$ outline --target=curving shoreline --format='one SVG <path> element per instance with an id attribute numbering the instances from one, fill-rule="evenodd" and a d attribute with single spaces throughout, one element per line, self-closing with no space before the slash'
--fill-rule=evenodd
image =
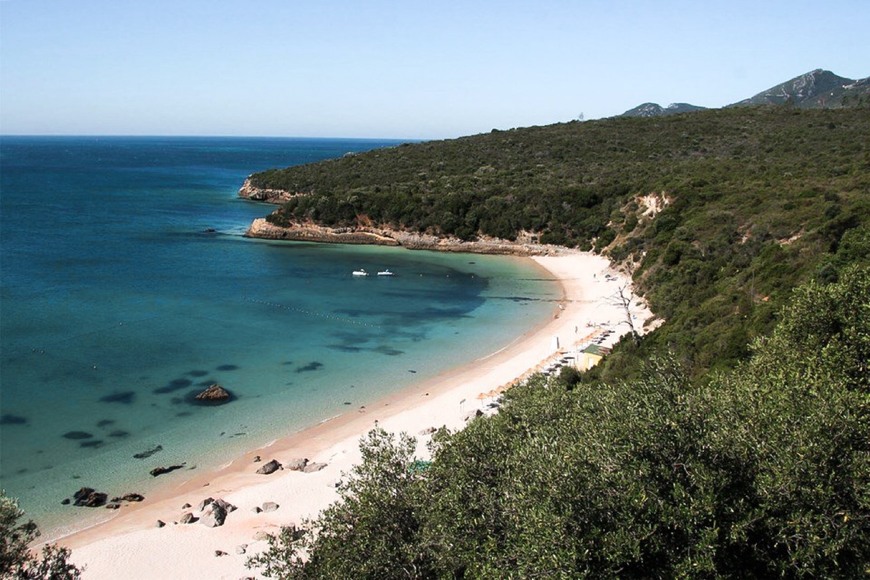
<path id="1" fill-rule="evenodd" d="M 605 278 L 604 274 L 614 274 L 605 258 L 586 253 L 564 251 L 561 255 L 532 258 L 543 270 L 561 284 L 563 297 L 550 320 L 525 332 L 506 348 L 370 405 L 364 412 L 349 412 L 233 459 L 215 472 L 197 474 L 170 489 L 149 496 L 148 501 L 126 508 L 110 521 L 66 537 L 59 542 L 73 549 L 73 562 L 88 565 L 84 578 L 222 577 L 233 578 L 252 575 L 244 566 L 245 558 L 265 548 L 266 542 L 254 539 L 258 531 L 275 532 L 282 526 L 314 516 L 337 498 L 335 484 L 360 458 L 357 441 L 376 424 L 392 432 L 404 431 L 418 438 L 418 455 L 425 456 L 428 437 L 422 430 L 443 426 L 460 430 L 467 415 L 485 407 L 486 393 L 509 384 L 540 367 L 554 356 L 553 337 L 559 337 L 563 349 L 583 337 L 589 324 L 610 322 L 615 337 L 628 331 L 627 326 L 618 324 L 624 314 L 606 300 L 622 282 L 618 277 Z M 210 528 L 197 524 L 172 524 L 182 517 L 184 504 L 196 505 L 206 497 L 222 498 L 239 507 L 220 528 Z M 284 470 L 264 477 L 254 471 L 273 458 L 285 465 L 296 457 L 327 465 L 315 473 Z M 255 513 L 251 510 L 270 500 L 281 506 L 274 512 Z M 650 313 L 639 309 L 638 316 L 644 320 Z M 166 521 L 166 527 L 156 528 L 156 520 Z M 215 557 L 215 550 L 226 552 L 227 556 Z M 237 553 L 244 544 L 246 553 Z M 257 454 L 263 462 L 254 463 Z"/>

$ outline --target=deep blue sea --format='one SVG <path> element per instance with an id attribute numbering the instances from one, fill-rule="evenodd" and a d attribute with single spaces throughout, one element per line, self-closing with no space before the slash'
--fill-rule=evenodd
<path id="1" fill-rule="evenodd" d="M 145 493 L 174 476 L 150 477 L 152 467 L 186 462 L 186 468 L 209 469 L 238 454 L 495 351 L 551 315 L 559 288 L 529 261 L 511 258 L 414 252 L 401 249 L 255 241 L 241 236 L 252 219 L 268 214 L 274 207 L 238 199 L 237 191 L 247 174 L 264 169 L 304 163 L 397 144 L 391 141 L 240 138 L 2 137 L 0 143 L 0 483 L 43 528 L 63 531 L 75 520 L 106 518 L 108 510 L 62 506 L 60 502 L 85 485 L 116 495 L 134 491 Z M 196 405 L 192 395 L 214 382 L 231 390 L 234 400 L 217 408 Z M 389 268 L 396 276 L 356 279 L 350 273 L 361 266 L 371 272 Z M 160 446 L 160 450 L 142 460 L 133 456 Z"/>

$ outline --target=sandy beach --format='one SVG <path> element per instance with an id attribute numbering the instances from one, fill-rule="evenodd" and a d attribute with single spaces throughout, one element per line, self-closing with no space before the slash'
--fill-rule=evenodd
<path id="1" fill-rule="evenodd" d="M 425 458 L 428 428 L 445 426 L 453 430 L 460 429 L 476 410 L 487 410 L 494 391 L 508 386 L 572 350 L 600 327 L 612 330 L 603 345 L 612 344 L 629 330 L 624 309 L 612 303 L 613 294 L 628 282 L 627 277 L 611 270 L 607 259 L 587 253 L 569 253 L 531 258 L 561 284 L 563 296 L 549 321 L 519 337 L 506 348 L 410 388 L 401 393 L 294 434 L 232 459 L 216 472 L 201 473 L 149 497 L 140 504 L 125 505 L 112 520 L 57 541 L 73 550 L 72 561 L 85 568 L 84 579 L 144 579 L 163 578 L 192 579 L 233 579 L 261 576 L 245 567 L 245 559 L 267 547 L 259 532 L 275 533 L 283 525 L 300 522 L 305 518 L 315 516 L 338 497 L 335 485 L 360 458 L 358 444 L 361 436 L 377 425 L 392 433 L 405 432 L 418 439 L 418 456 Z M 199 517 L 198 504 L 206 498 L 221 498 L 237 507 L 220 527 L 177 523 L 187 511 Z M 285 465 L 298 458 L 327 465 L 318 471 L 306 472 L 282 469 L 267 476 L 255 471 L 272 458 Z M 638 330 L 651 315 L 640 305 L 632 308 Z M 273 511 L 256 511 L 269 501 L 279 506 Z"/>

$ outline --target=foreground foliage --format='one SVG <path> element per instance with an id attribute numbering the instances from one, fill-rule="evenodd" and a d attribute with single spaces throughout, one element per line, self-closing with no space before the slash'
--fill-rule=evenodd
<path id="1" fill-rule="evenodd" d="M 365 462 L 355 469 L 339 503 L 329 508 L 307 533 L 285 534 L 254 562 L 284 578 L 697 577 L 857 578 L 870 571 L 870 269 L 851 268 L 835 284 L 810 283 L 793 294 L 772 336 L 754 343 L 751 361 L 732 372 L 713 375 L 703 382 L 691 381 L 673 359 L 653 361 L 639 379 L 611 384 L 576 385 L 570 390 L 557 378 L 539 377 L 508 392 L 503 409 L 494 417 L 477 419 L 457 434 L 439 433 L 435 438 L 435 459 L 426 471 L 414 470 L 413 445 L 404 435 L 396 441 L 381 431 L 372 432 L 364 443 Z"/>
<path id="2" fill-rule="evenodd" d="M 21 522 L 24 512 L 19 509 L 15 501 L 0 492 L 0 578 L 28 580 L 78 580 L 81 576 L 81 571 L 68 561 L 70 553 L 68 549 L 50 545 L 43 546 L 40 556 L 32 554 L 27 546 L 40 535 L 35 523 L 31 521 Z"/>

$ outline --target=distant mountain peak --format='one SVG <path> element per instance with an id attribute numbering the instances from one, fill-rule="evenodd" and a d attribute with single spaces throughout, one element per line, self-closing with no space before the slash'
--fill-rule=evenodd
<path id="1" fill-rule="evenodd" d="M 755 105 L 779 105 L 789 103 L 796 107 L 807 108 L 827 108 L 844 106 L 844 97 L 860 97 L 870 93 L 870 86 L 867 79 L 857 80 L 841 77 L 828 70 L 818 68 L 763 91 L 750 98 L 740 101 L 730 106 Z"/>
<path id="2" fill-rule="evenodd" d="M 703 107 L 697 106 L 686 103 L 670 103 L 667 107 L 663 107 L 656 103 L 647 102 L 625 112 L 622 116 L 631 117 L 653 117 L 666 116 L 706 109 Z"/>
<path id="3" fill-rule="evenodd" d="M 754 96 L 727 106 L 778 105 L 788 104 L 802 108 L 835 108 L 870 104 L 870 78 L 852 79 L 841 77 L 828 70 L 817 68 L 759 93 Z M 702 110 L 706 108 L 685 103 L 672 103 L 665 108 L 654 102 L 647 102 L 631 109 L 620 115 L 627 117 L 657 117 Z"/>

